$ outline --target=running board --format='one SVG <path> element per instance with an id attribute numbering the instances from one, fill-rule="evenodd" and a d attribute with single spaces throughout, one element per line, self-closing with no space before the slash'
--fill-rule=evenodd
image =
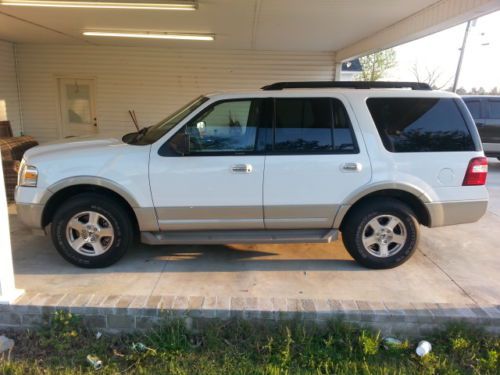
<path id="1" fill-rule="evenodd" d="M 222 244 L 245 243 L 329 243 L 338 239 L 338 230 L 334 229 L 309 229 L 305 230 L 243 230 L 221 231 L 176 231 L 154 232 L 141 232 L 141 242 L 146 244 L 155 245 L 178 244 Z"/>

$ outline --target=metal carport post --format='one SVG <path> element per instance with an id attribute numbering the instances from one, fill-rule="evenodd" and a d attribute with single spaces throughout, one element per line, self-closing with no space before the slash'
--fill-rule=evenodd
<path id="1" fill-rule="evenodd" d="M 8 211 L 2 162 L 0 165 L 0 304 L 9 304 L 16 300 L 20 296 L 25 292 L 15 288 L 15 283 L 12 258 L 12 250 L 10 238 Z"/>

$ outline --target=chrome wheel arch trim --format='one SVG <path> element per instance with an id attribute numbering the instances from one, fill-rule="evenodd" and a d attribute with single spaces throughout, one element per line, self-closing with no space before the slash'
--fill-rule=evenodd
<path id="1" fill-rule="evenodd" d="M 432 213 L 427 208 L 427 204 L 431 203 L 432 199 L 424 192 L 419 188 L 413 185 L 391 181 L 385 181 L 363 186 L 353 191 L 344 201 L 340 206 L 335 216 L 332 228 L 339 228 L 344 218 L 351 207 L 357 202 L 370 194 L 386 190 L 397 190 L 406 192 L 411 194 L 421 201 L 428 211 L 432 224 L 433 218 Z"/>
<path id="2" fill-rule="evenodd" d="M 131 207 L 140 207 L 140 206 L 131 193 L 124 187 L 111 180 L 102 177 L 92 176 L 76 176 L 63 179 L 53 184 L 48 187 L 40 202 L 42 204 L 46 204 L 52 195 L 68 187 L 80 185 L 93 185 L 109 189 L 118 194 L 128 202 Z"/>

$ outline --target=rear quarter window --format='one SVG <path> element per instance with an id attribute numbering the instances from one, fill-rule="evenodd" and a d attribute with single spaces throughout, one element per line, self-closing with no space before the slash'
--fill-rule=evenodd
<path id="1" fill-rule="evenodd" d="M 391 152 L 429 152 L 452 151 L 476 151 L 477 148 L 465 119 L 455 99 L 451 98 L 368 98 L 367 104 L 385 148 Z"/>

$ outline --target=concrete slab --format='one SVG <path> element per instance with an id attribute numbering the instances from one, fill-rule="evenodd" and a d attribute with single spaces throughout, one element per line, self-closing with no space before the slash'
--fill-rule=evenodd
<path id="1" fill-rule="evenodd" d="M 164 296 L 205 297 L 205 301 L 217 301 L 223 298 L 251 298 L 366 301 L 376 303 L 453 304 L 459 306 L 482 304 L 500 305 L 500 259 L 496 245 L 500 223 L 500 163 L 491 159 L 488 187 L 492 196 L 488 214 L 477 223 L 434 229 L 423 228 L 422 241 L 414 257 L 402 266 L 391 270 L 375 271 L 362 268 L 351 259 L 340 241 L 330 244 L 254 245 L 208 246 L 136 246 L 118 264 L 103 270 L 85 270 L 70 265 L 59 256 L 48 238 L 34 236 L 17 221 L 14 206 L 10 213 L 16 284 L 30 293 L 88 295 L 129 295 L 137 297 Z"/>

